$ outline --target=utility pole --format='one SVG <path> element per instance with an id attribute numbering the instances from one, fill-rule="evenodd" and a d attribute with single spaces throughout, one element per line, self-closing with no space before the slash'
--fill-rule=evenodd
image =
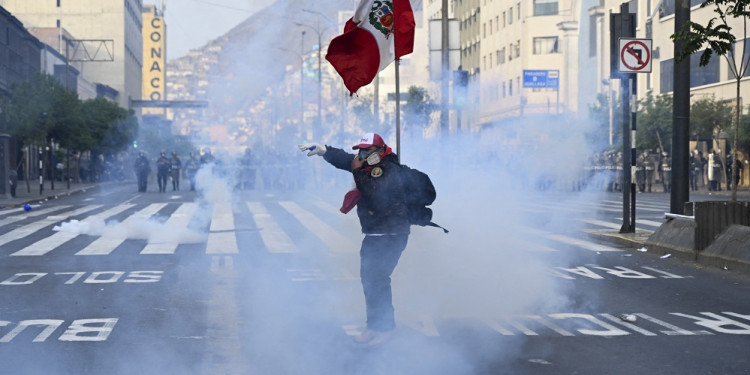
<path id="1" fill-rule="evenodd" d="M 672 146 L 672 188 L 670 194 L 670 212 L 674 214 L 684 214 L 684 204 L 689 201 L 689 190 L 688 185 L 689 173 L 688 154 L 689 150 L 690 70 L 690 58 L 685 58 L 679 63 L 675 61 L 673 81 L 673 123 Z M 690 0 L 675 0 L 675 16 L 674 29 L 675 33 L 682 31 L 684 26 L 690 21 Z M 674 51 L 675 55 L 684 48 L 685 42 L 679 38 L 674 44 Z"/>
<path id="2" fill-rule="evenodd" d="M 442 0 L 442 7 L 441 18 L 442 22 L 441 26 L 442 30 L 441 59 L 441 94 L 440 128 L 443 137 L 447 137 L 449 132 L 449 86 L 448 82 L 449 62 L 449 33 L 448 16 L 449 4 L 448 0 Z"/>

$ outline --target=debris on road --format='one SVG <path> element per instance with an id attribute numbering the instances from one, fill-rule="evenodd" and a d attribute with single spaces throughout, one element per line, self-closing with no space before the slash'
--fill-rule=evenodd
<path id="1" fill-rule="evenodd" d="M 666 254 L 660 257 L 661 259 L 665 259 L 671 257 L 671 253 L 667 254 Z"/>
<path id="2" fill-rule="evenodd" d="M 636 315 L 632 314 L 623 314 L 619 315 L 619 317 L 621 320 L 626 321 L 632 323 L 636 322 L 637 318 Z"/>
<path id="3" fill-rule="evenodd" d="M 642 252 L 647 252 L 647 248 L 646 247 L 642 247 L 642 248 L 637 249 L 637 251 Z"/>

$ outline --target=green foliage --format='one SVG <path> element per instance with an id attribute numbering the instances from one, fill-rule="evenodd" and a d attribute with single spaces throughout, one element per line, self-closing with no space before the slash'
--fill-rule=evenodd
<path id="1" fill-rule="evenodd" d="M 664 94 L 655 96 L 650 90 L 646 97 L 639 102 L 639 111 L 637 117 L 637 134 L 636 147 L 640 150 L 671 150 L 672 118 L 672 96 Z"/>
<path id="2" fill-rule="evenodd" d="M 605 94 L 598 94 L 594 103 L 589 105 L 589 117 L 594 124 L 593 129 L 586 134 L 587 142 L 593 145 L 609 145 L 609 97 Z M 611 147 L 612 150 L 620 150 L 622 143 L 622 133 L 621 129 L 622 111 L 622 104 L 617 95 L 614 98 L 612 113 L 613 111 L 613 144 Z"/>
<path id="3" fill-rule="evenodd" d="M 701 4 L 701 8 L 713 6 L 716 17 L 712 18 L 705 26 L 694 22 L 688 22 L 682 30 L 670 36 L 673 41 L 683 44 L 682 49 L 675 56 L 677 63 L 692 55 L 705 47 L 700 59 L 700 66 L 707 65 L 712 55 L 725 56 L 733 51 L 733 46 L 737 39 L 733 33 L 727 22 L 727 18 L 747 19 L 750 15 L 750 0 L 706 0 Z"/>
<path id="4" fill-rule="evenodd" d="M 68 91 L 50 75 L 38 74 L 28 80 L 12 85 L 10 96 L 0 99 L 0 131 L 5 132 L 18 139 L 24 144 L 48 144 L 52 139 L 63 148 L 73 151 L 92 151 L 96 154 L 102 153 L 113 154 L 123 150 L 136 138 L 138 126 L 137 120 L 132 113 L 105 99 L 96 99 L 84 101 L 79 100 L 76 93 Z"/>
<path id="5" fill-rule="evenodd" d="M 702 98 L 696 101 L 691 105 L 690 114 L 690 138 L 696 140 L 711 140 L 716 132 L 729 130 L 732 122 L 732 109 L 726 101 L 717 101 L 713 96 L 706 98 Z"/>
<path id="6" fill-rule="evenodd" d="M 53 98 L 66 90 L 51 76 L 38 74 L 27 81 L 11 85 L 11 94 L 0 103 L 3 120 L 3 131 L 8 133 L 26 143 L 35 143 L 40 144 L 46 141 L 48 131 L 54 124 L 53 107 L 56 102 Z"/>
<path id="7" fill-rule="evenodd" d="M 403 107 L 405 124 L 410 128 L 414 128 L 421 129 L 430 125 L 430 118 L 432 113 L 437 107 L 437 106 L 427 93 L 424 87 L 410 86 L 408 90 L 406 103 Z"/>
<path id="8" fill-rule="evenodd" d="M 82 106 L 86 127 L 88 131 L 89 138 L 85 140 L 86 145 L 96 154 L 114 154 L 122 151 L 129 147 L 136 138 L 138 133 L 138 124 L 133 112 L 119 107 L 116 103 L 100 98 L 84 101 Z"/>

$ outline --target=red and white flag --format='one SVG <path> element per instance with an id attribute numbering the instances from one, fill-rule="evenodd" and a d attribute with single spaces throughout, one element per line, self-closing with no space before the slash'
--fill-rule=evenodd
<path id="1" fill-rule="evenodd" d="M 338 36 L 331 41 L 326 57 L 343 79 L 346 87 L 352 95 L 361 87 L 371 83 L 379 71 L 383 70 L 393 61 L 413 52 L 415 22 L 410 0 L 361 0 L 352 18 L 347 21 L 343 34 Z"/>

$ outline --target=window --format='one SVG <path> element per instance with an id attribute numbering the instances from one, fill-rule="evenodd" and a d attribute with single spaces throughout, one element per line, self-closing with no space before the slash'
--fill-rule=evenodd
<path id="1" fill-rule="evenodd" d="M 741 66 L 746 66 L 750 61 L 750 48 L 750 39 L 744 39 L 744 47 L 742 47 L 742 41 L 736 42 L 734 46 L 734 51 L 736 51 L 738 55 L 742 55 L 742 51 L 744 51 L 744 56 L 745 60 Z M 732 71 L 732 69 L 727 68 L 727 79 L 731 80 L 735 80 L 735 75 Z M 733 51 L 730 51 L 728 56 L 732 58 L 736 62 L 735 56 Z M 747 77 L 750 72 L 746 71 L 743 77 Z M 715 55 L 713 59 L 717 58 Z"/>
<path id="2" fill-rule="evenodd" d="M 536 55 L 548 54 L 559 53 L 558 46 L 558 37 L 554 36 L 552 37 L 537 37 L 533 38 L 533 54 Z"/>
<path id="3" fill-rule="evenodd" d="M 495 19 L 496 32 L 499 31 L 499 16 L 496 16 Z"/>
<path id="4" fill-rule="evenodd" d="M 558 15 L 558 0 L 533 0 L 533 12 L 534 16 Z"/>
<path id="5" fill-rule="evenodd" d="M 503 21 L 503 28 L 507 27 L 506 26 L 506 12 L 504 12 L 502 13 Z"/>
<path id="6" fill-rule="evenodd" d="M 483 63 L 483 70 L 486 70 L 487 68 L 486 60 L 486 56 L 484 56 L 482 57 Z"/>
<path id="7" fill-rule="evenodd" d="M 509 96 L 513 96 L 513 83 L 512 79 L 508 81 L 509 87 Z"/>
<path id="8" fill-rule="evenodd" d="M 659 16 L 664 17 L 675 13 L 675 0 L 662 0 L 659 6 Z M 705 0 L 690 0 L 690 7 L 702 4 Z M 632 8 L 630 10 L 632 13 Z M 632 2 L 631 5 L 632 7 Z"/>
<path id="9" fill-rule="evenodd" d="M 497 50 L 496 55 L 496 60 L 498 65 L 503 64 L 505 61 L 505 47 L 501 48 L 503 49 Z"/>
<path id="10" fill-rule="evenodd" d="M 699 67 L 700 57 L 703 51 L 694 52 L 690 57 L 690 88 L 719 82 L 719 65 L 720 59 L 712 58 L 706 67 Z M 660 93 L 666 93 L 674 90 L 674 72 L 673 68 L 674 64 L 673 59 L 668 59 L 660 62 L 661 73 L 660 74 Z"/>
<path id="11" fill-rule="evenodd" d="M 490 36 L 492 33 L 493 20 L 490 19 L 489 24 L 489 26 Z"/>
<path id="12" fill-rule="evenodd" d="M 521 2 L 519 1 L 516 8 L 517 10 L 517 19 L 520 20 L 521 18 Z"/>
<path id="13" fill-rule="evenodd" d="M 61 0 L 57 0 L 56 4 L 58 8 L 59 7 L 61 6 Z"/>
<path id="14" fill-rule="evenodd" d="M 485 37 L 486 39 L 487 33 L 487 24 L 485 23 L 484 22 L 482 26 L 483 32 L 483 37 Z"/>
<path id="15" fill-rule="evenodd" d="M 518 40 L 515 46 L 515 57 L 520 57 L 520 40 Z"/>
<path id="16" fill-rule="evenodd" d="M 506 96 L 506 84 L 504 81 L 502 84 L 502 98 L 505 98 Z"/>
<path id="17" fill-rule="evenodd" d="M 508 12 L 508 23 L 509 25 L 513 23 L 513 7 L 511 7 Z"/>
<path id="18" fill-rule="evenodd" d="M 511 61 L 512 61 L 513 57 L 514 47 L 512 43 L 509 46 L 508 56 L 508 60 Z"/>

